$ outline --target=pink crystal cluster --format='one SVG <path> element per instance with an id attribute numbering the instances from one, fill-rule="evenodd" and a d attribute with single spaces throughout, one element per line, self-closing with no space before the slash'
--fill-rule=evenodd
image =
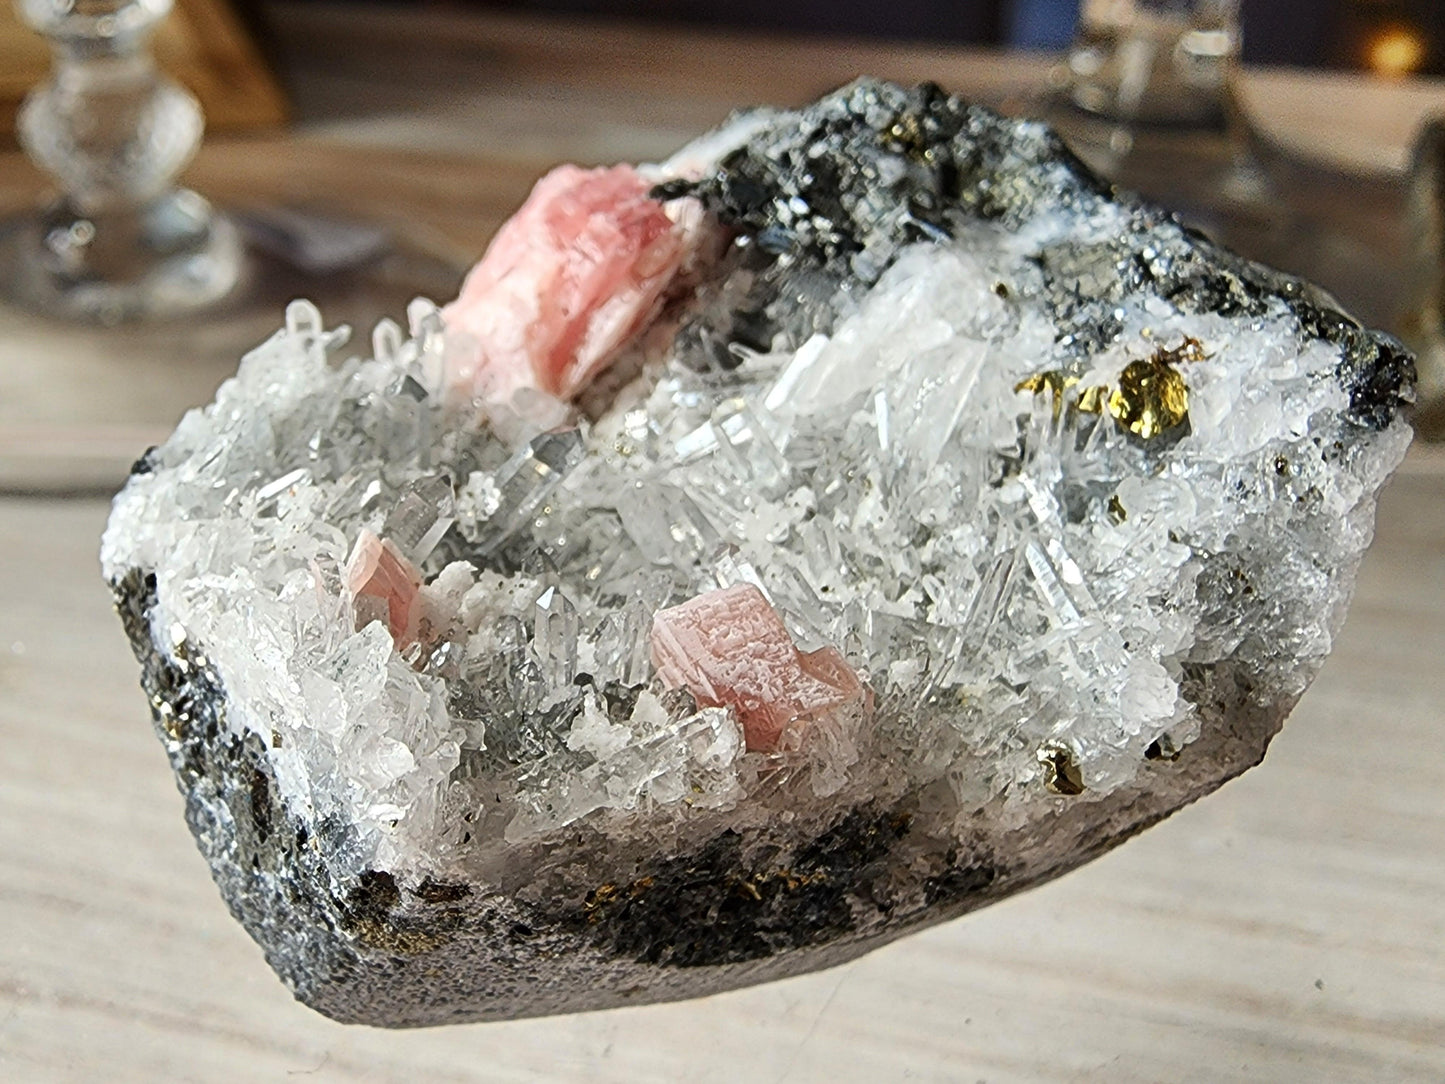
<path id="1" fill-rule="evenodd" d="M 423 580 L 422 574 L 391 540 L 380 538 L 370 531 L 362 530 L 345 568 L 347 587 L 353 602 L 357 628 L 374 620 L 384 621 L 400 650 L 418 639 L 421 616 L 420 593 Z"/>
<path id="2" fill-rule="evenodd" d="M 483 258 L 468 275 L 459 297 L 442 311 L 449 330 L 466 333 L 474 345 L 451 358 L 449 377 L 454 388 L 477 399 L 506 402 L 518 388 L 535 387 L 565 400 L 581 391 L 656 314 L 666 290 L 688 255 L 687 231 L 672 218 L 666 205 L 649 197 L 650 184 L 628 165 L 588 170 L 567 164 L 542 177 L 521 209 L 500 229 Z"/>
<path id="3" fill-rule="evenodd" d="M 597 377 L 657 314 L 670 284 L 698 251 L 702 231 L 695 206 L 669 206 L 649 197 L 650 184 L 629 166 L 590 170 L 563 165 L 540 180 L 525 204 L 501 229 L 481 261 L 468 276 L 459 297 L 442 311 L 449 331 L 467 335 L 466 349 L 450 354 L 448 376 L 453 393 L 477 400 L 503 402 L 521 388 L 536 388 L 563 399 L 575 396 Z M 700 706 L 731 708 L 743 729 L 748 750 L 767 752 L 800 735 L 807 723 L 867 697 L 867 689 L 835 648 L 799 652 L 777 612 L 758 588 L 743 584 L 701 595 L 655 615 L 651 636 L 652 659 L 663 685 L 688 688 Z M 400 650 L 425 638 L 426 588 L 419 570 L 392 541 L 363 530 L 347 566 L 347 582 L 357 626 L 383 620 Z"/>
<path id="4" fill-rule="evenodd" d="M 757 586 L 741 584 L 705 593 L 655 615 L 651 636 L 652 657 L 660 680 L 669 687 L 686 687 L 701 706 L 728 707 L 736 713 L 750 751 L 772 751 L 788 731 L 864 698 L 866 689 L 838 651 L 830 646 L 808 653 L 798 651 L 780 617 Z"/>

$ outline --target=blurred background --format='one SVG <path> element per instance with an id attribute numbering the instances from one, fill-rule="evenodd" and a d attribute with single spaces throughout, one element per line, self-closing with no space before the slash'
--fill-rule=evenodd
<path id="1" fill-rule="evenodd" d="M 255 73 L 256 47 L 272 63 L 282 47 L 271 13 L 302 6 L 384 8 L 447 13 L 464 12 L 574 16 L 667 26 L 749 30 L 797 35 L 978 45 L 1026 50 L 1061 51 L 1072 41 L 1085 0 L 893 0 L 885 5 L 858 0 L 800 0 L 787 4 L 758 0 L 370 0 L 347 6 L 335 0 L 180 0 L 181 14 L 160 30 L 157 47 L 162 60 L 207 101 L 210 124 L 219 128 L 279 120 L 278 102 Z M 1361 71 L 1387 78 L 1445 74 L 1445 0 L 1244 0 L 1240 10 L 1244 64 Z M 21 25 L 16 10 L 0 9 L 0 104 L 12 125 L 18 101 L 42 74 L 48 61 L 43 41 Z"/>
<path id="2" fill-rule="evenodd" d="M 472 6 L 500 10 L 587 14 L 780 31 L 913 39 L 1037 49 L 1060 49 L 1072 40 L 1081 0 L 895 0 L 887 5 L 856 0 L 800 0 L 790 5 L 754 0 L 497 0 Z M 1445 3 L 1440 0 L 1248 0 L 1243 4 L 1244 58 L 1246 63 L 1365 69 L 1393 74 L 1422 73 L 1445 74 Z"/>

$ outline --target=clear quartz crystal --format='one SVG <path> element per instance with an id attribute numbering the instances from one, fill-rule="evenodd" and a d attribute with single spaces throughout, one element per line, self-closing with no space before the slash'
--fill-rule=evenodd
<path id="1" fill-rule="evenodd" d="M 550 762 L 531 765 L 524 773 L 520 807 L 506 829 L 506 839 L 513 843 L 560 828 L 602 808 L 630 810 L 648 796 L 676 801 L 684 795 L 711 805 L 723 805 L 737 796 L 736 784 L 728 772 L 743 749 L 740 730 L 726 711 L 712 707 L 674 722 L 651 718 L 629 720 L 645 730 L 639 741 L 629 727 L 616 727 L 623 733 L 608 747 L 597 747 L 593 763 L 577 772 Z M 587 743 L 585 728 L 609 727 L 592 700 L 572 728 L 573 742 Z M 641 703 L 638 715 L 660 716 L 660 710 L 655 701 Z"/>
<path id="2" fill-rule="evenodd" d="M 560 482 L 564 474 L 581 459 L 583 448 L 582 436 L 575 428 L 542 433 L 533 438 L 498 470 L 492 484 L 496 491 L 495 508 L 487 518 L 488 549 L 499 547 L 525 526 Z"/>
<path id="3" fill-rule="evenodd" d="M 444 383 L 422 363 L 457 348 L 432 306 L 415 307 L 409 337 L 390 326 L 373 337 L 376 357 L 344 359 L 312 306 L 295 306 L 284 330 L 249 356 L 210 410 L 193 413 L 119 498 L 102 557 L 109 576 L 156 570 L 156 628 L 204 646 L 227 691 L 227 726 L 264 741 L 289 799 L 355 828 L 354 869 L 484 868 L 504 843 L 550 846 L 593 830 L 627 855 L 764 825 L 829 824 L 863 804 L 917 794 L 959 840 L 972 824 L 1016 826 L 1123 792 L 1159 754 L 1188 756 L 1202 724 L 1187 694 L 1200 675 L 1247 673 L 1261 703 L 1296 696 L 1326 653 L 1370 530 L 1373 496 L 1409 441 L 1400 423 L 1362 437 L 1340 377 L 1342 349 L 1314 337 L 1280 297 L 1229 315 L 1189 307 L 1109 276 L 1139 250 L 1181 253 L 1191 241 L 1168 220 L 1142 227 L 1101 194 L 1076 186 L 1066 202 L 1037 201 L 1009 227 L 960 219 L 954 239 L 899 242 L 898 207 L 883 205 L 859 258 L 878 258 L 866 281 L 803 279 L 776 303 L 796 304 L 768 350 L 737 350 L 722 370 L 683 334 L 636 361 L 639 376 L 590 416 L 550 417 L 558 401 L 522 397 L 481 417 L 445 397 Z M 776 740 L 748 745 L 744 678 L 720 629 L 714 639 L 719 708 L 660 674 L 658 616 L 711 593 L 743 588 L 801 685 L 849 688 L 803 720 L 778 717 Z M 421 569 L 419 641 L 401 647 L 345 593 L 343 569 L 363 530 L 385 537 Z M 1145 438 L 1129 427 L 1124 374 L 1176 351 L 1189 422 Z M 1048 296 L 1041 267 L 1087 268 L 1104 300 Z M 731 315 L 736 297 L 701 293 L 681 317 Z"/>
<path id="4" fill-rule="evenodd" d="M 422 478 L 408 485 L 384 523 L 383 535 L 396 543 L 417 563 L 425 561 L 455 520 L 455 496 L 450 478 L 443 474 Z"/>
<path id="5" fill-rule="evenodd" d="M 576 609 L 562 592 L 555 586 L 549 586 L 536 600 L 534 618 L 534 649 L 542 668 L 544 679 L 555 687 L 564 687 L 571 683 L 577 672 L 577 645 L 578 621 Z"/>

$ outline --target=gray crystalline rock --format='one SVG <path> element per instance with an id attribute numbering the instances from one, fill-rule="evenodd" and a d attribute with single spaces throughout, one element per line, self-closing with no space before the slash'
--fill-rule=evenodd
<path id="1" fill-rule="evenodd" d="M 687 208 L 710 245 L 574 408 L 532 387 L 479 413 L 447 376 L 467 342 L 426 305 L 414 306 L 410 335 L 384 323 L 359 357 L 304 304 L 165 445 L 146 454 L 116 503 L 101 555 L 195 834 L 228 904 L 299 999 L 338 1020 L 402 1026 L 516 1017 L 694 996 L 831 965 L 1069 870 L 1254 765 L 1328 652 L 1373 528 L 1375 496 L 1406 450 L 1413 364 L 1390 338 L 1363 329 L 1307 284 L 1238 259 L 1091 177 L 1046 129 L 919 89 L 861 81 L 802 111 L 746 114 L 648 173 L 654 199 Z"/>

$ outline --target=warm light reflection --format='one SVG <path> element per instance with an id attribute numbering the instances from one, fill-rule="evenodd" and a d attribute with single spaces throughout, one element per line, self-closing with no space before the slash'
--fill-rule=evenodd
<path id="1" fill-rule="evenodd" d="M 1369 40 L 1366 46 L 1366 57 L 1369 68 L 1377 74 L 1388 77 L 1404 77 L 1418 70 L 1424 63 L 1427 53 L 1427 44 L 1422 34 L 1412 27 L 1392 26 L 1381 30 Z"/>

